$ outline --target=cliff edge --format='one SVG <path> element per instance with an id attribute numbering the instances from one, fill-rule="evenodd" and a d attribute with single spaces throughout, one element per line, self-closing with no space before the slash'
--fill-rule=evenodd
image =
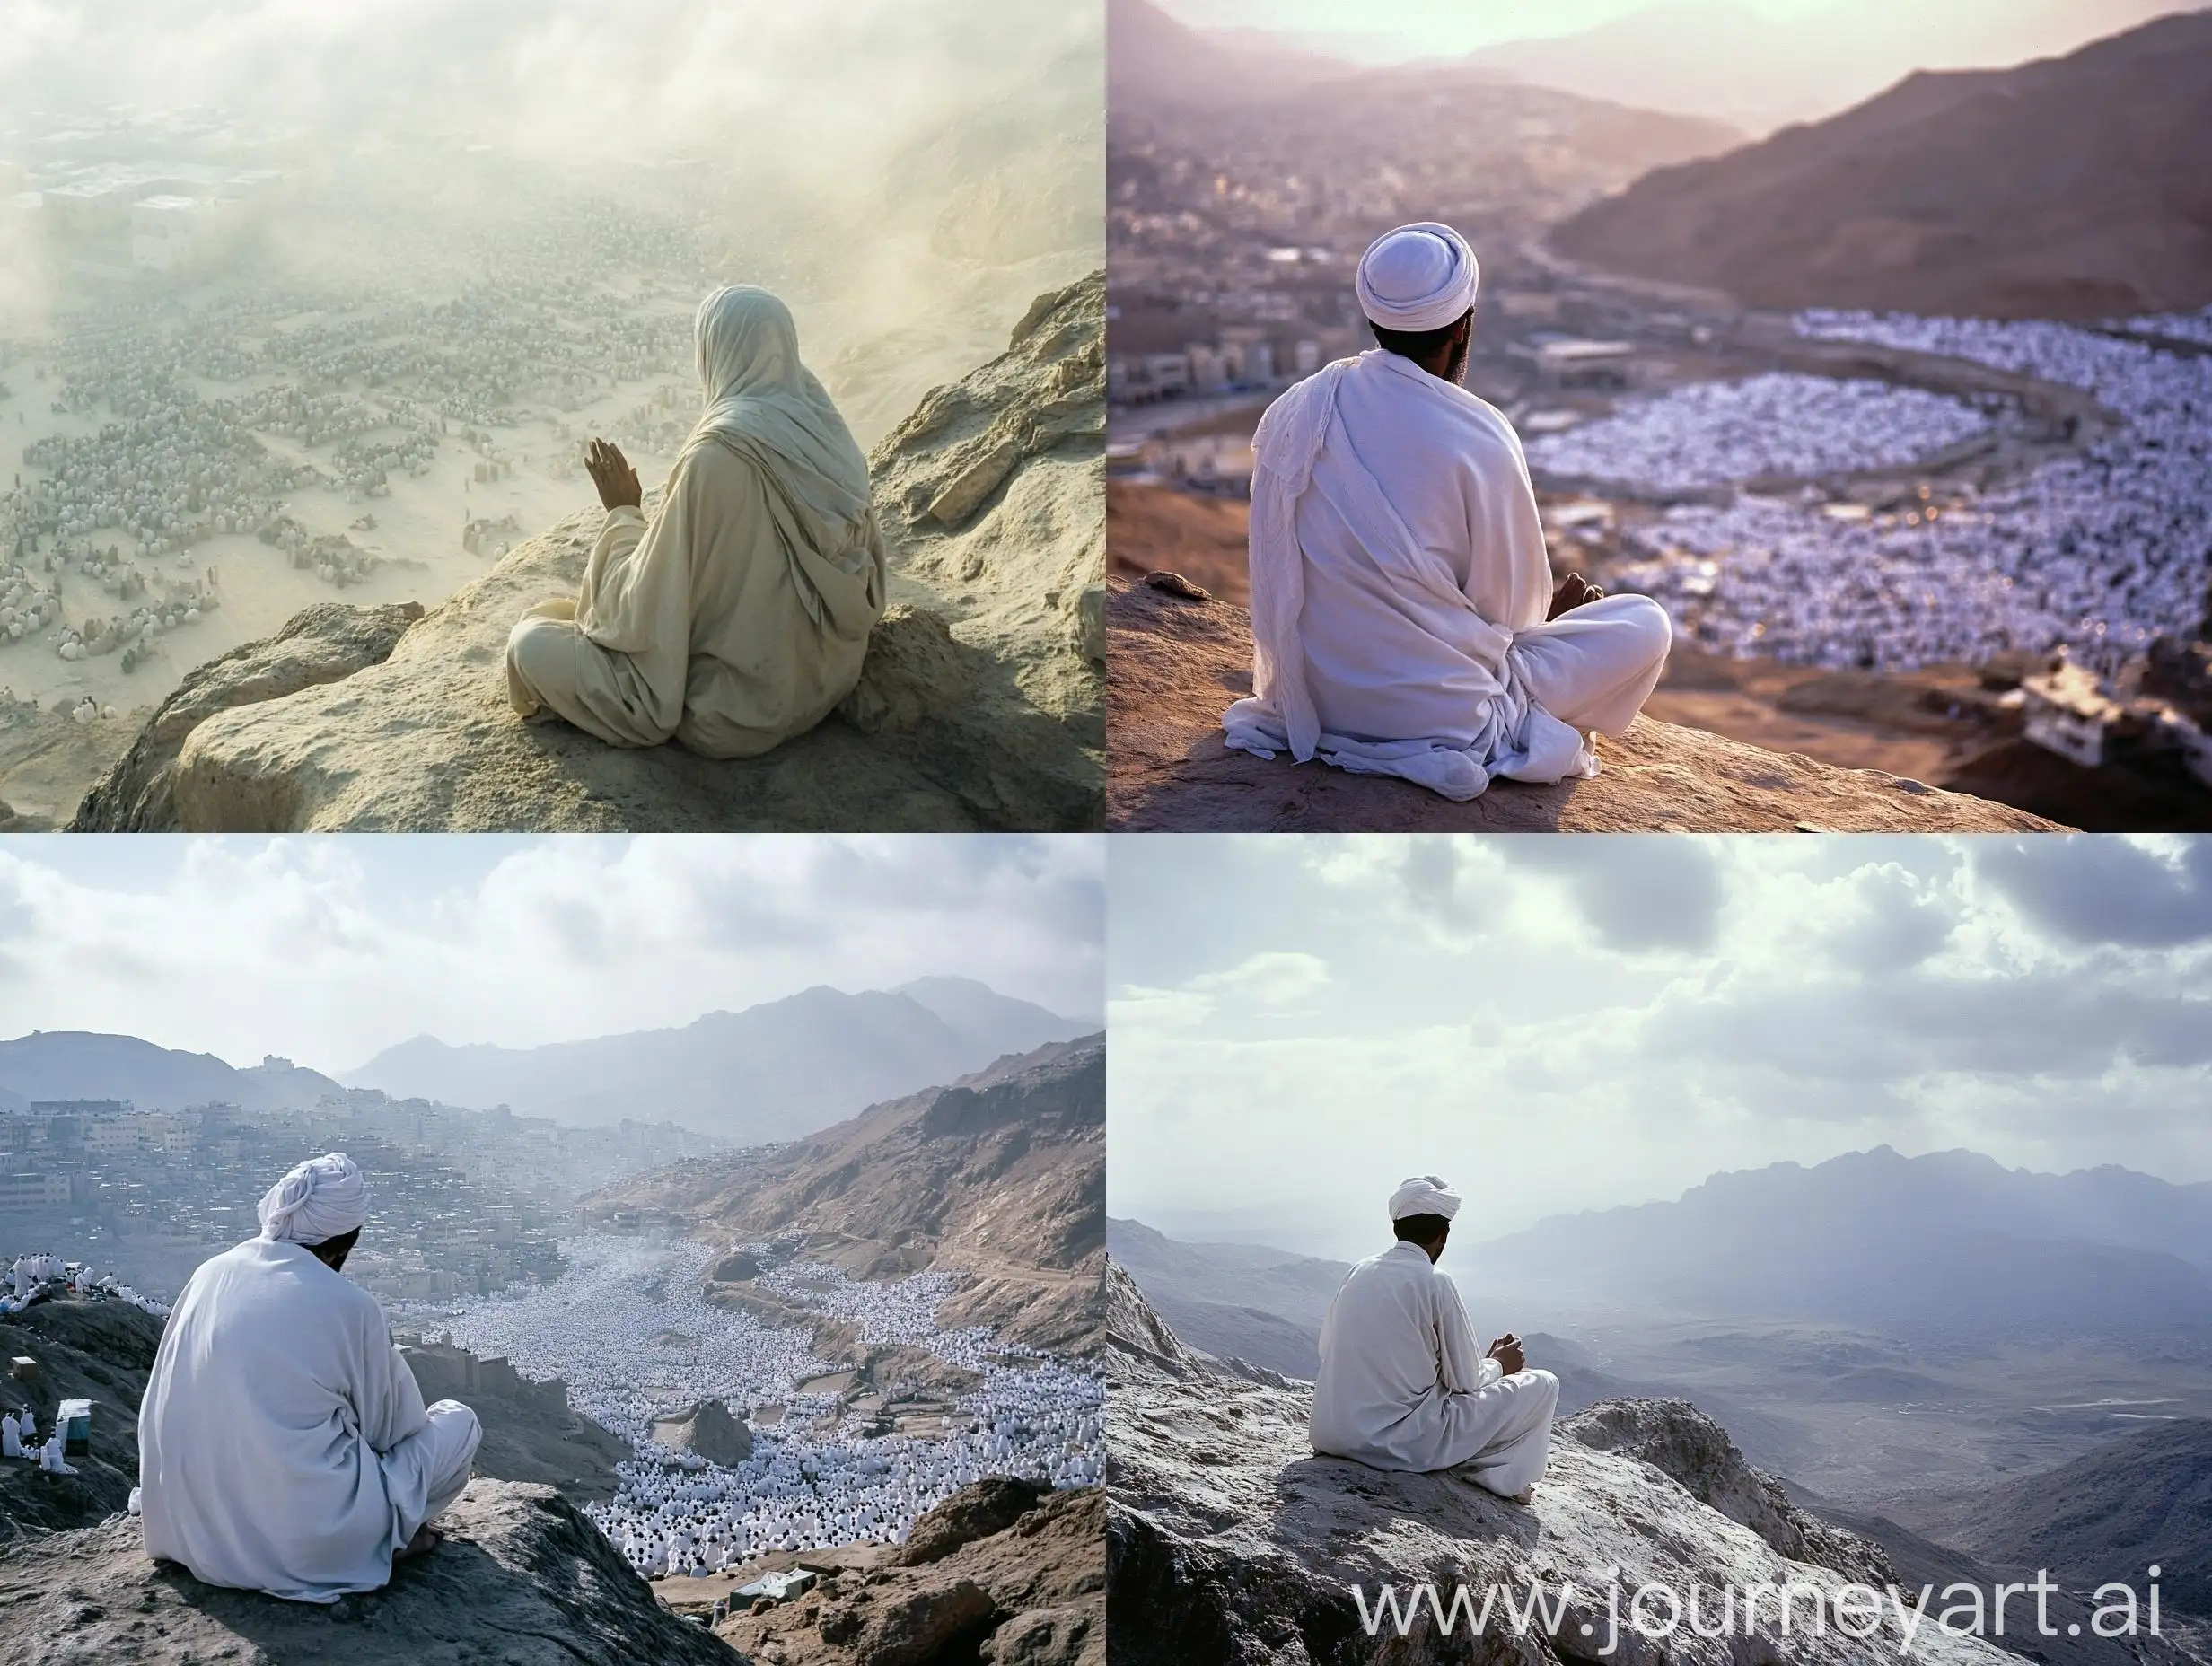
<path id="1" fill-rule="evenodd" d="M 1509 1666 L 1607 1662 L 1615 1666 L 1851 1666 L 1906 1657 L 1929 1666 L 1998 1666 L 2019 1658 L 1926 1620 L 1901 1657 L 1904 1632 L 1885 1595 L 1876 1623 L 1854 1636 L 1866 1612 L 1844 1587 L 1889 1583 L 1889 1562 L 1876 1545 L 1801 1513 L 1695 1408 L 1681 1401 L 1610 1401 L 1561 1423 L 1532 1506 L 1514 1506 L 1454 1474 L 1388 1474 L 1311 1451 L 1309 1385 L 1259 1369 L 1218 1362 L 1184 1347 L 1117 1266 L 1110 1280 L 1109 1659 L 1119 1666 L 1252 1666 L 1270 1662 Z M 1730 1636 L 1647 1638 L 1627 1627 L 1629 1594 L 1656 1585 L 1699 1601 L 1706 1628 L 1718 1625 L 1723 1591 L 1737 1592 Z M 1532 1589 L 1544 1591 L 1548 1608 L 1518 1632 L 1498 1609 L 1479 1632 L 1462 1610 L 1449 1636 L 1413 1587 L 1433 1585 L 1448 1612 L 1462 1583 L 1479 1608 L 1487 1591 L 1526 1611 Z M 1371 1634 L 1359 1610 L 1379 1613 L 1382 1586 L 1423 1607 L 1403 1633 L 1387 1620 Z M 1623 1622 L 1615 1648 L 1607 1594 L 1618 1579 Z M 1793 1619 L 1781 1626 L 1776 1590 L 1795 1587 Z M 1743 1609 L 1755 1587 L 1768 1593 L 1747 1624 Z"/>
<path id="2" fill-rule="evenodd" d="M 17 1540 L 0 1552 L 0 1635 L 18 1666 L 67 1666 L 127 1661 L 166 1666 L 217 1660 L 249 1666 L 454 1666 L 492 1661 L 513 1666 L 628 1666 L 645 1660 L 676 1666 L 743 1666 L 744 1656 L 696 1624 L 670 1613 L 594 1526 L 549 1486 L 478 1480 L 438 1524 L 446 1539 L 433 1554 L 401 1565 L 389 1586 L 324 1608 L 203 1584 L 179 1567 L 147 1556 L 136 1518 L 117 1515 L 93 1527 Z"/>
<path id="3" fill-rule="evenodd" d="M 672 744 L 638 751 L 611 748 L 559 722 L 526 723 L 507 709 L 502 665 L 507 631 L 529 606 L 575 590 L 602 512 L 583 511 L 520 545 L 487 574 L 411 620 L 399 609 L 321 605 L 195 673 L 156 711 L 130 751 L 86 796 L 71 827 L 82 831 L 1086 829 L 1101 823 L 1103 778 L 1103 273 L 1036 299 L 1000 357 L 927 396 L 869 459 L 893 573 L 890 610 L 876 630 L 860 687 L 824 724 L 759 759 L 702 759 Z"/>
<path id="4" fill-rule="evenodd" d="M 1201 600 L 1115 577 L 1108 592 L 1109 741 L 1108 827 L 1116 831 L 1809 831 L 2011 832 L 2056 829 L 2057 824 L 2007 806 L 1873 771 L 1843 769 L 1641 717 L 1623 738 L 1599 741 L 1600 776 L 1546 787 L 1499 780 L 1477 800 L 1458 804 L 1395 778 L 1353 776 L 1321 764 L 1262 759 L 1226 748 L 1218 719 L 1230 702 L 1251 691 L 1250 614 L 1220 600 Z"/>

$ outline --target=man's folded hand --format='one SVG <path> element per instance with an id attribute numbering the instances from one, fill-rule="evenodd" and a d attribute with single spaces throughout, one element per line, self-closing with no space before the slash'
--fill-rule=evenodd
<path id="1" fill-rule="evenodd" d="M 1557 587 L 1548 616 L 1548 620 L 1555 620 L 1566 613 L 1589 602 L 1602 599 L 1605 593 L 1602 588 L 1591 583 L 1577 572 L 1567 575 Z"/>

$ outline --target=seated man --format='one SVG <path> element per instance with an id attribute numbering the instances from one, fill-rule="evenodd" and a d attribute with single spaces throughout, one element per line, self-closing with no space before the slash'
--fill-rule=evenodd
<path id="1" fill-rule="evenodd" d="M 1257 430 L 1249 541 L 1255 695 L 1231 706 L 1223 720 L 1228 744 L 1268 758 L 1282 750 L 1359 773 L 1399 775 L 1460 802 L 1479 796 L 1495 776 L 1546 784 L 1596 771 L 1587 732 L 1624 733 L 1657 682 L 1672 640 L 1665 610 L 1645 596 L 1607 597 L 1576 574 L 1555 586 L 1522 445 L 1503 414 L 1460 386 L 1470 352 L 1479 270 L 1471 250 L 1450 227 L 1425 223 L 1382 237 L 1363 256 L 1356 289 L 1378 348 L 1330 364 L 1280 396 Z"/>
<path id="2" fill-rule="evenodd" d="M 782 302 L 762 288 L 737 285 L 710 294 L 696 315 L 696 359 L 707 408 L 677 458 L 656 514 L 645 517 L 638 477 L 615 444 L 594 439 L 585 460 L 608 514 L 587 562 L 579 595 L 540 603 L 513 627 L 505 653 L 510 705 L 525 717 L 547 711 L 615 746 L 651 747 L 674 737 L 689 750 L 717 759 L 756 756 L 818 724 L 857 683 L 871 630 L 885 607 L 888 574 L 865 459 L 835 405 L 799 357 L 794 321 Z"/>
<path id="3" fill-rule="evenodd" d="M 261 1235 L 206 1261 L 192 1275 L 166 1326 L 140 1409 L 141 1505 L 147 1553 L 180 1564 L 203 1582 L 322 1604 L 389 1583 L 395 1557 L 428 1551 L 438 1540 L 426 1526 L 464 1492 L 481 1434 L 474 1413 L 453 1400 L 426 1407 L 410 1367 L 391 1341 L 380 1304 L 339 1272 L 367 1217 L 369 1191 L 356 1165 L 336 1153 L 295 1166 L 259 1203 Z"/>
<path id="4" fill-rule="evenodd" d="M 1435 1176 L 1408 1179 L 1390 1199 L 1397 1245 L 1354 1267 L 1332 1303 L 1322 1329 L 1312 1419 L 1312 1442 L 1316 1453 L 1349 1458 L 1381 1469 L 1425 1472 L 1463 1466 L 1479 1486 L 1526 1505 L 1545 1468 L 1560 1384 L 1549 1372 L 1527 1369 L 1520 1340 L 1509 1333 L 1478 1355 L 1474 1333 L 1453 1280 L 1435 1268 L 1462 1200 Z"/>

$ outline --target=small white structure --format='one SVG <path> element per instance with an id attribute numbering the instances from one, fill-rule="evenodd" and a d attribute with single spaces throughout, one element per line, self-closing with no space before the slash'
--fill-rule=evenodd
<path id="1" fill-rule="evenodd" d="M 139 269 L 166 273 L 188 262 L 196 246 L 206 237 L 220 211 L 215 204 L 178 195 L 165 194 L 147 197 L 130 206 L 133 265 Z"/>

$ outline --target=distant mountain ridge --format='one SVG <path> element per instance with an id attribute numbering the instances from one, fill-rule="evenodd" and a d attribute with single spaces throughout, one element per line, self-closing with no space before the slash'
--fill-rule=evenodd
<path id="1" fill-rule="evenodd" d="M 1107 0 L 1109 110 L 1166 101 L 1243 102 L 1355 72 L 1353 64 L 1261 37 L 1231 36 L 1189 28 L 1147 0 Z"/>
<path id="2" fill-rule="evenodd" d="M 1907 1158 L 1885 1145 L 1806 1168 L 1792 1163 L 1713 1176 L 1676 1200 L 1551 1218 L 1523 1232 L 1467 1247 L 1468 1275 L 1491 1287 L 1661 1303 L 1694 1312 L 1843 1321 L 1899 1334 L 2146 1337 L 2180 1332 L 2212 1335 L 2212 1184 L 2178 1186 L 2114 1166 L 2058 1175 L 2008 1170 L 1985 1155 L 1961 1151 Z"/>
<path id="3" fill-rule="evenodd" d="M 1639 276 L 1724 291 L 1750 305 L 1782 309 L 1825 306 L 1978 316 L 2083 318 L 2200 307 L 2212 301 L 2212 11 L 2172 15 L 2071 53 L 2009 69 L 1914 74 L 1879 96 L 1817 125 L 1786 127 L 1765 141 L 1717 157 L 1656 170 L 1567 219 L 1551 232 L 1551 246 L 1567 258 Z"/>
<path id="4" fill-rule="evenodd" d="M 1919 67 L 2004 65 L 2070 49 L 2181 8 L 2173 0 L 1945 0 L 1944 6 L 1898 13 L 1848 0 L 1781 20 L 1735 0 L 1676 0 L 1635 11 L 1573 34 L 1508 41 L 1477 50 L 1470 60 L 1543 85 L 1648 108 L 1717 118 L 1763 132 L 1786 122 L 1817 121 L 1881 92 Z"/>
<path id="5" fill-rule="evenodd" d="M 213 1056 L 165 1048 L 136 1038 L 92 1032 L 45 1030 L 0 1042 L 0 1109 L 22 1109 L 28 1101 L 75 1099 L 130 1100 L 139 1110 L 174 1109 L 211 1103 L 232 1103 L 256 1111 L 310 1109 L 326 1093 L 340 1091 L 335 1080 L 273 1057 L 256 1066 L 239 1069 Z"/>
<path id="6" fill-rule="evenodd" d="M 523 1048 L 452 1047 L 426 1036 L 387 1050 L 346 1078 L 349 1083 L 461 1105 L 508 1104 L 514 1111 L 586 1127 L 621 1119 L 669 1120 L 743 1144 L 801 1137 L 876 1102 L 963 1076 L 1000 1057 L 1082 1034 L 1092 1027 L 964 978 L 918 979 L 896 990 L 848 994 L 823 985 L 735 1013 L 711 1013 L 684 1026 Z"/>
<path id="7" fill-rule="evenodd" d="M 529 1048 L 448 1045 L 426 1035 L 385 1050 L 363 1067 L 337 1079 L 274 1057 L 241 1070 L 213 1056 L 164 1048 L 134 1037 L 48 1030 L 0 1042 L 0 1109 L 20 1109 L 31 1100 L 125 1099 L 147 1110 L 223 1102 L 259 1112 L 312 1109 L 322 1097 L 356 1086 L 474 1109 L 505 1104 L 517 1112 L 585 1126 L 665 1119 L 742 1144 L 800 1137 L 873 1102 L 964 1076 L 1000 1058 L 1080 1036 L 1095 1027 L 961 978 L 934 977 L 853 995 L 822 986 L 737 1013 L 711 1013 L 684 1026 Z"/>

